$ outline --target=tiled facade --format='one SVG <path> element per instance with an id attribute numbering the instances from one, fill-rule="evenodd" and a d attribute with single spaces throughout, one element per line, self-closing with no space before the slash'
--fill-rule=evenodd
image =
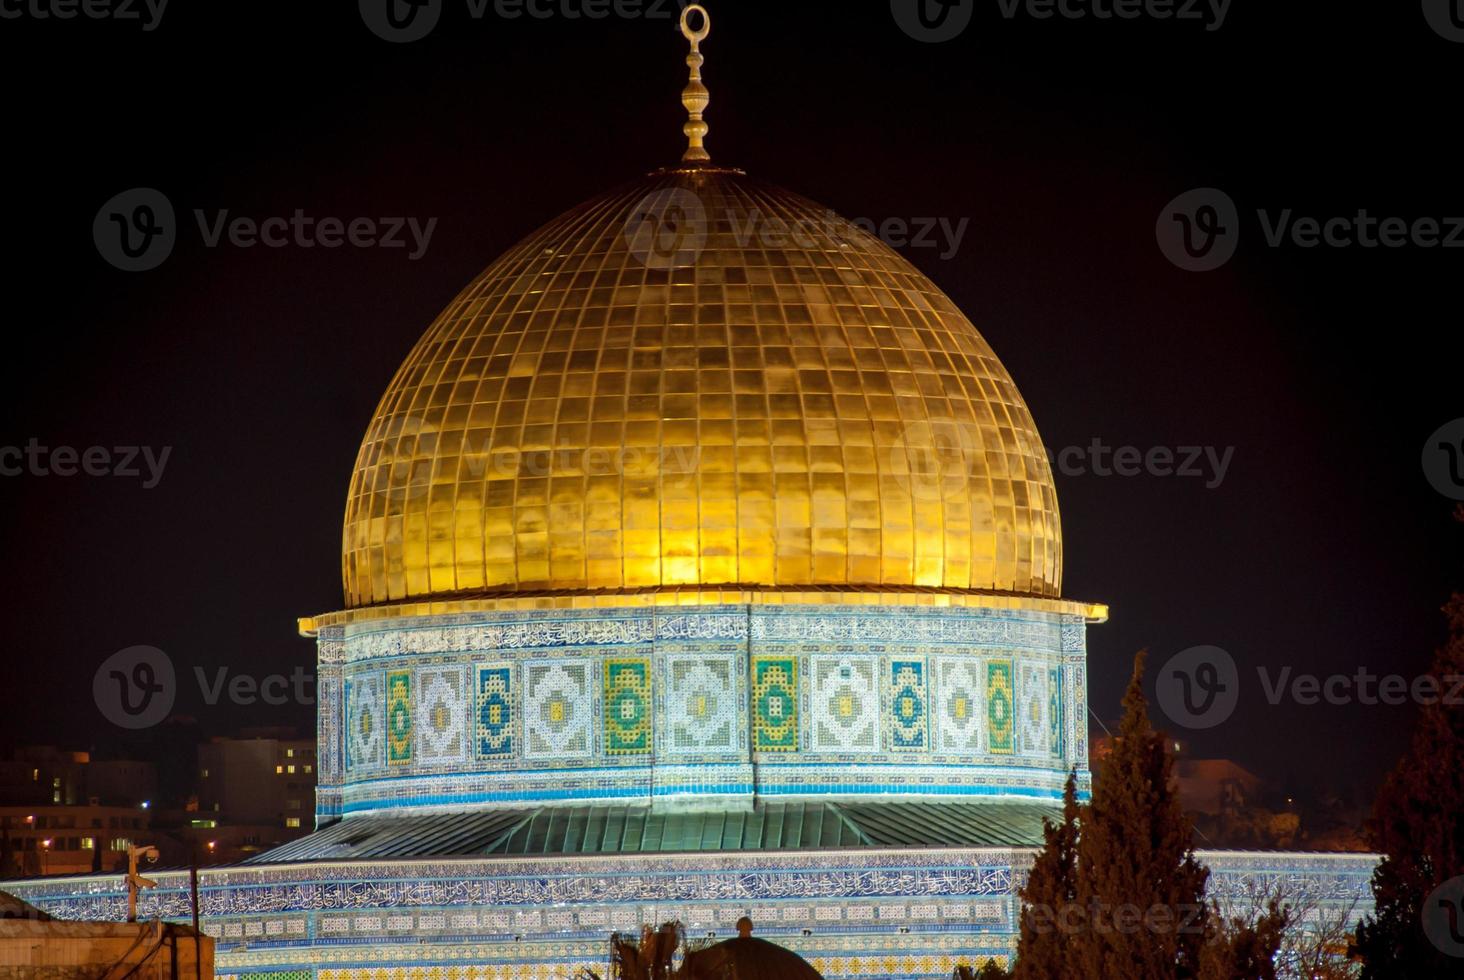
<path id="1" fill-rule="evenodd" d="M 278 976 L 294 978 L 553 978 L 563 980 L 581 966 L 603 963 L 611 930 L 635 930 L 643 923 L 680 919 L 693 936 L 730 936 L 737 917 L 751 915 L 761 935 L 799 951 L 829 978 L 948 978 L 954 965 L 1010 956 L 1018 914 L 1015 896 L 1033 855 L 1020 849 L 902 851 L 750 852 L 557 858 L 507 858 L 269 866 L 207 870 L 200 875 L 203 928 L 216 938 L 220 973 L 254 980 Z M 1211 896 L 1240 909 L 1279 890 L 1322 914 L 1355 918 L 1370 907 L 1369 882 L 1375 859 L 1364 855 L 1218 854 L 1199 855 L 1213 870 Z M 119 875 L 102 878 L 28 882 L 9 887 L 17 896 L 63 918 L 118 919 L 126 909 Z M 139 914 L 186 921 L 190 913 L 187 874 L 163 873 L 157 890 L 144 893 Z"/>
<path id="2" fill-rule="evenodd" d="M 343 744 L 322 748 L 345 762 L 320 774 L 320 819 L 361 812 L 532 802 L 600 802 L 712 796 L 743 799 L 896 794 L 1056 800 L 1069 768 L 1077 768 L 1086 789 L 1085 624 L 1081 618 L 1034 610 L 912 607 L 723 605 L 670 609 L 499 612 L 367 622 L 325 628 L 320 637 L 322 738 Z"/>
<path id="3" fill-rule="evenodd" d="M 1085 620 L 1039 609 L 730 604 L 721 606 L 493 612 L 364 621 L 326 627 L 320 634 L 319 817 L 325 823 L 358 816 L 589 802 L 752 808 L 758 800 L 1057 800 L 1070 766 L 1088 789 Z M 829 978 L 946 978 L 957 965 L 1009 959 L 1015 943 L 1019 889 L 1034 854 L 1022 848 L 821 848 L 338 861 L 234 867 L 202 872 L 201 905 L 205 930 L 216 937 L 220 974 L 242 980 L 558 980 L 605 961 L 609 933 L 679 919 L 693 936 L 730 936 L 740 915 L 752 916 L 760 935 L 795 949 Z M 1324 915 L 1356 918 L 1370 908 L 1369 855 L 1201 854 L 1213 870 L 1210 896 L 1242 910 L 1279 890 Z M 18 896 L 64 918 L 119 919 L 126 909 L 120 876 L 7 885 Z M 141 902 L 143 917 L 189 918 L 187 875 L 163 873 Z"/>

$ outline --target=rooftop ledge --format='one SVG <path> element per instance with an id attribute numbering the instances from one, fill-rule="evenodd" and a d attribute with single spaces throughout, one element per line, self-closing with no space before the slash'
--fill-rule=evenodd
<path id="1" fill-rule="evenodd" d="M 1104 604 L 1002 591 L 937 589 L 914 586 L 881 586 L 862 589 L 810 586 L 775 588 L 731 585 L 722 587 L 656 588 L 639 589 L 490 592 L 451 594 L 357 608 L 300 618 L 297 623 L 301 636 L 315 637 L 322 628 L 379 620 L 469 613 L 559 609 L 594 609 L 721 605 L 836 605 L 949 607 L 1024 610 L 1082 617 L 1089 623 L 1107 622 L 1110 609 Z"/>

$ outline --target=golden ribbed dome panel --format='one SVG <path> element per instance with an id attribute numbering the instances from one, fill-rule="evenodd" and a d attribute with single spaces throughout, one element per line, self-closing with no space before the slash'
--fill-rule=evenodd
<path id="1" fill-rule="evenodd" d="M 343 578 L 349 607 L 468 594 L 608 589 L 819 586 L 997 590 L 1044 596 L 1060 594 L 1062 533 L 1050 467 L 1032 418 L 1007 372 L 975 328 L 927 278 L 885 245 L 804 198 L 733 172 L 683 170 L 661 174 L 576 208 L 535 233 L 488 268 L 437 319 L 398 371 L 369 428 L 351 481 L 343 542 Z M 669 254 L 656 251 L 669 220 L 679 235 Z"/>

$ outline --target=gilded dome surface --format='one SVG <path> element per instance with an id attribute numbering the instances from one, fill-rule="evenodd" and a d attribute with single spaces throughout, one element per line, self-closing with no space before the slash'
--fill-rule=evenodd
<path id="1" fill-rule="evenodd" d="M 733 171 L 693 167 L 662 172 L 586 203 L 547 224 L 488 267 L 432 324 L 398 371 L 368 428 L 350 485 L 343 541 L 343 578 L 349 607 L 475 595 L 707 589 L 970 590 L 1057 597 L 1061 580 L 1061 530 L 1050 464 L 1032 418 L 1008 373 L 973 325 L 933 283 L 885 244 L 805 198 Z"/>

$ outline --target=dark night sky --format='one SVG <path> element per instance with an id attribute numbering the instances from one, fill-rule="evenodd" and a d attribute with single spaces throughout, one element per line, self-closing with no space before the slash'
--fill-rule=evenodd
<path id="1" fill-rule="evenodd" d="M 1464 50 L 1431 32 L 1414 1 L 1372 5 L 1365 15 L 1299 4 L 1237 3 L 1219 32 L 1194 23 L 1001 19 L 995 0 L 982 0 L 974 26 L 950 44 L 920 45 L 896 28 L 886 4 L 716 2 L 707 53 L 712 153 L 852 216 L 972 219 L 958 255 L 905 251 L 980 327 L 1016 379 L 1050 445 L 1235 446 L 1234 466 L 1219 489 L 1185 479 L 1060 477 L 1069 596 L 1111 603 L 1112 622 L 1091 631 L 1091 700 L 1112 719 L 1135 650 L 1148 645 L 1156 662 L 1198 643 L 1228 648 L 1249 684 L 1232 721 L 1192 739 L 1195 753 L 1229 755 L 1275 779 L 1369 787 L 1400 748 L 1412 714 L 1405 708 L 1270 707 L 1254 681 L 1258 664 L 1316 673 L 1419 672 L 1443 634 L 1438 608 L 1457 585 L 1460 534 L 1419 468 L 1424 438 L 1460 414 L 1460 251 L 1266 248 L 1255 210 L 1415 218 L 1464 215 L 1458 180 L 1457 95 Z M 145 491 L 132 479 L 0 478 L 0 548 L 10 665 L 0 737 L 8 744 L 120 745 L 90 699 L 92 672 L 113 651 L 143 643 L 167 650 L 187 678 L 195 665 L 268 675 L 314 659 L 293 618 L 340 607 L 339 533 L 350 466 L 378 397 L 424 327 L 472 276 L 522 236 L 574 204 L 679 155 L 684 46 L 669 20 L 471 19 L 457 0 L 429 40 L 390 46 L 367 33 L 352 3 L 274 5 L 213 0 L 170 8 L 155 32 L 118 22 L 0 20 L 0 72 L 6 94 L 6 387 L 0 445 L 173 446 L 162 485 Z M 205 249 L 189 215 L 194 208 L 250 216 L 439 217 L 429 253 L 414 263 L 400 250 Z M 111 195 L 139 185 L 164 190 L 185 220 L 178 250 L 158 271 L 125 275 L 103 262 L 91 241 L 92 218 Z M 1209 185 L 1227 190 L 1245 215 L 1239 255 L 1221 272 L 1183 273 L 1162 257 L 1153 232 L 1161 207 L 1181 192 Z M 206 709 L 188 682 L 178 705 L 212 732 L 247 724 L 313 724 L 311 708 Z"/>

